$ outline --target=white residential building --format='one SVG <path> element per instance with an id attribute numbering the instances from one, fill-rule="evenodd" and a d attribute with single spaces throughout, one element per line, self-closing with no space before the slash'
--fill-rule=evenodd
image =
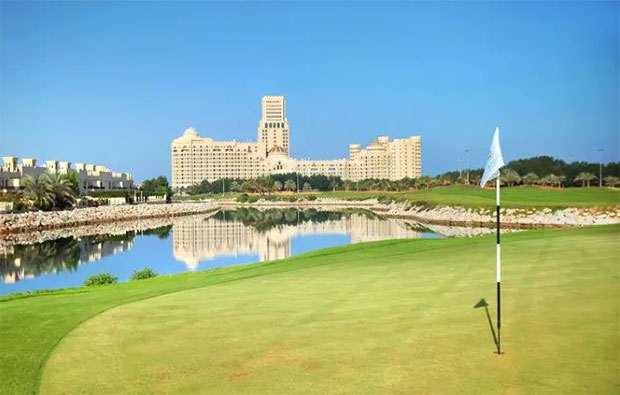
<path id="1" fill-rule="evenodd" d="M 2 157 L 4 163 L 0 169 L 0 190 L 4 193 L 13 190 L 19 190 L 23 185 L 23 178 L 29 176 L 37 176 L 46 173 L 66 173 L 70 171 L 75 171 L 78 177 L 80 192 L 91 190 L 107 190 L 132 189 L 134 185 L 132 175 L 128 173 L 115 172 L 101 165 L 77 163 L 73 169 L 70 162 L 65 161 L 47 160 L 44 166 L 37 166 L 37 160 L 30 158 L 23 158 L 19 164 L 19 158 L 10 156 Z"/>

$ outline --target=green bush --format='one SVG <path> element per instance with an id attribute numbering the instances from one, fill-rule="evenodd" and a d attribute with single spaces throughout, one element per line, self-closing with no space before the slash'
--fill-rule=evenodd
<path id="1" fill-rule="evenodd" d="M 93 275 L 87 278 L 84 283 L 85 286 L 101 285 L 108 284 L 112 284 L 117 283 L 118 277 L 110 273 L 101 273 L 99 274 Z"/>
<path id="2" fill-rule="evenodd" d="M 241 203 L 254 203 L 261 199 L 262 198 L 267 199 L 271 199 L 268 197 L 255 195 L 251 196 L 246 194 L 242 194 L 236 198 L 237 201 Z"/>
<path id="3" fill-rule="evenodd" d="M 313 201 L 317 200 L 319 198 L 315 195 L 309 195 L 311 196 L 307 196 L 306 199 L 306 200 Z"/>
<path id="4" fill-rule="evenodd" d="M 378 202 L 384 204 L 389 204 L 393 202 L 394 201 L 393 197 L 384 195 L 381 195 L 377 197 Z"/>
<path id="5" fill-rule="evenodd" d="M 152 268 L 148 267 L 145 268 L 140 270 L 134 270 L 131 276 L 131 280 L 141 280 L 150 278 L 155 277 L 158 275 Z"/>
<path id="6" fill-rule="evenodd" d="M 89 191 L 85 194 L 94 198 L 108 198 L 123 197 L 127 198 L 131 196 L 133 198 L 134 191 L 132 191 L 130 196 L 130 191 L 126 190 L 100 190 L 96 191 Z M 138 197 L 140 194 L 138 191 Z"/>

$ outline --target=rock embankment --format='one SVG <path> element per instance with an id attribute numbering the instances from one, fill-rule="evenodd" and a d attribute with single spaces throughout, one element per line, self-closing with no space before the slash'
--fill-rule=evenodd
<path id="1" fill-rule="evenodd" d="M 362 201 L 327 199 L 317 199 L 312 201 L 292 202 L 260 200 L 252 204 L 229 201 L 220 203 L 227 207 L 252 207 L 260 209 L 291 207 L 322 209 L 326 210 L 340 208 L 360 208 L 369 210 L 382 215 L 406 219 L 411 219 L 423 223 L 431 224 L 476 227 L 496 227 L 496 211 L 485 208 L 473 208 L 446 206 L 436 206 L 432 207 L 413 204 L 409 202 L 399 203 L 382 203 L 375 199 L 370 199 Z M 505 208 L 500 211 L 502 227 L 512 229 L 525 229 L 547 227 L 560 227 L 611 224 L 620 223 L 620 207 L 613 208 L 570 208 L 553 210 L 549 208 L 539 209 L 528 208 L 524 209 Z"/>
<path id="2" fill-rule="evenodd" d="M 147 204 L 85 208 L 64 211 L 42 212 L 32 212 L 13 214 L 0 214 L 0 236 L 6 238 L 9 234 L 101 224 L 132 220 L 207 213 L 224 208 L 251 207 L 259 209 L 280 208 L 298 208 L 303 209 L 312 208 L 320 210 L 355 208 L 366 209 L 382 215 L 414 220 L 423 223 L 452 226 L 487 227 L 495 227 L 496 212 L 487 208 L 473 208 L 442 206 L 429 207 L 417 205 L 407 202 L 385 204 L 373 199 L 361 201 L 329 199 L 317 199 L 312 201 L 286 202 L 261 200 L 251 204 L 232 201 L 208 201 L 167 204 Z M 558 210 L 544 209 L 514 209 L 510 208 L 501 210 L 502 228 L 518 229 L 609 224 L 620 224 L 620 207 L 614 208 L 570 208 Z"/>
<path id="3" fill-rule="evenodd" d="M 61 211 L 41 212 L 43 211 L 0 215 L 0 234 L 4 237 L 10 234 L 55 229 L 59 229 L 79 226 L 101 224 L 140 219 L 159 218 L 212 212 L 219 209 L 219 206 L 209 202 L 195 203 L 155 204 L 148 204 L 92 207 Z"/>
<path id="4" fill-rule="evenodd" d="M 535 209 L 515 209 L 509 208 L 500 210 L 501 225 L 505 228 L 522 229 L 545 227 L 557 227 L 614 224 L 620 223 L 620 208 L 570 208 L 555 210 L 547 208 L 539 210 Z M 483 208 L 470 208 L 445 206 L 429 207 L 418 206 L 405 203 L 393 203 L 388 205 L 377 204 L 373 209 L 381 212 L 385 215 L 414 219 L 421 222 L 450 225 L 454 224 L 470 226 L 495 227 L 496 222 L 496 211 Z"/>

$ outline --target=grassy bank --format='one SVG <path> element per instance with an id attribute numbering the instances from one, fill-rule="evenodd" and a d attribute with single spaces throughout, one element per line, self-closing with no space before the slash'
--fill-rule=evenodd
<path id="1" fill-rule="evenodd" d="M 481 296 L 494 301 L 494 238 L 388 241 L 327 249 L 275 262 L 163 277 L 131 283 L 18 298 L 4 298 L 0 304 L 0 391 L 12 394 L 33 393 L 41 386 L 42 393 L 85 393 L 206 392 L 217 393 L 486 393 L 510 392 L 579 393 L 618 393 L 619 279 L 617 265 L 620 254 L 617 226 L 556 231 L 530 231 L 504 237 L 504 341 L 507 354 L 497 358 L 485 314 L 471 307 Z"/>
<path id="2" fill-rule="evenodd" d="M 280 200 L 287 201 L 314 196 L 324 198 L 331 198 L 349 200 L 363 200 L 373 198 L 381 199 L 387 201 L 409 201 L 414 203 L 433 206 L 440 205 L 461 206 L 478 208 L 482 207 L 489 208 L 495 206 L 495 191 L 491 189 L 483 189 L 476 187 L 451 186 L 433 188 L 426 190 L 421 190 L 402 192 L 363 192 L 347 191 L 325 192 L 306 194 L 273 194 L 264 198 L 276 201 Z M 617 207 L 620 203 L 620 190 L 609 188 L 571 188 L 553 189 L 533 187 L 507 187 L 502 189 L 502 206 L 509 208 L 546 208 L 557 209 L 569 207 Z M 206 195 L 179 197 L 180 200 L 191 200 L 208 198 L 221 199 L 221 194 Z M 224 194 L 224 198 L 235 199 L 239 194 Z"/>
<path id="3" fill-rule="evenodd" d="M 501 202 L 503 207 L 510 208 L 555 208 L 578 207 L 610 207 L 620 205 L 620 190 L 608 188 L 578 188 L 546 189 L 535 187 L 510 187 L 501 189 Z M 332 192 L 320 193 L 320 197 L 337 197 L 345 199 L 360 199 L 384 196 L 399 201 L 422 202 L 434 205 L 449 205 L 454 206 L 459 205 L 469 207 L 491 207 L 495 205 L 495 190 L 470 187 L 451 186 L 406 192 L 400 192 L 387 194 L 378 192 Z"/>

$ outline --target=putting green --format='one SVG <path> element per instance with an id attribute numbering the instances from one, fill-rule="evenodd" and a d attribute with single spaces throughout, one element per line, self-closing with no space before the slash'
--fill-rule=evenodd
<path id="1" fill-rule="evenodd" d="M 619 334 L 618 264 L 620 257 L 618 226 L 595 229 L 528 232 L 507 237 L 503 247 L 503 344 L 507 353 L 497 357 L 485 312 L 471 308 L 482 296 L 489 301 L 493 320 L 495 315 L 494 246 L 491 238 L 473 239 L 466 243 L 451 243 L 447 249 L 443 240 L 406 241 L 370 244 L 365 248 L 338 249 L 330 258 L 318 254 L 296 259 L 308 261 L 292 270 L 169 294 L 116 307 L 87 321 L 66 336 L 52 352 L 43 372 L 40 390 L 42 394 L 87 393 L 339 394 L 480 393 L 617 393 L 619 389 Z M 312 259 L 332 262 L 320 265 L 312 264 Z"/>

